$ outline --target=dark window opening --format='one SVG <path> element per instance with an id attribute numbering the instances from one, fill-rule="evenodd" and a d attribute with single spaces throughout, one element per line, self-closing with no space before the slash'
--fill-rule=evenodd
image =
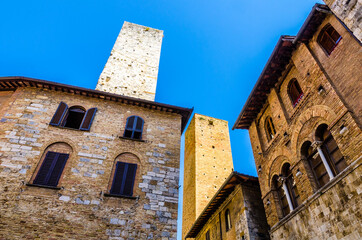
<path id="1" fill-rule="evenodd" d="M 209 229 L 206 233 L 205 238 L 206 240 L 210 240 L 210 231 Z"/>
<path id="2" fill-rule="evenodd" d="M 82 107 L 76 106 L 75 106 L 68 108 L 68 105 L 63 102 L 61 102 L 58 107 L 52 119 L 49 124 L 53 126 L 57 126 L 75 129 L 84 130 L 90 130 L 97 108 L 92 108 L 86 111 Z"/>
<path id="3" fill-rule="evenodd" d="M 142 134 L 143 130 L 144 120 L 141 118 L 137 116 L 132 116 L 127 119 L 127 121 L 125 130 L 123 136 L 127 138 L 137 139 L 141 140 L 142 138 Z"/>
<path id="4" fill-rule="evenodd" d="M 230 230 L 232 226 L 231 225 L 231 218 L 229 209 L 228 208 L 225 212 L 225 218 L 226 232 Z"/>
<path id="5" fill-rule="evenodd" d="M 275 137 L 276 133 L 273 122 L 271 117 L 267 117 L 265 121 L 265 128 L 267 137 L 269 141 Z"/>
<path id="6" fill-rule="evenodd" d="M 328 127 L 326 124 L 322 124 L 317 128 L 316 133 L 316 138 L 322 142 L 321 148 L 333 173 L 335 175 L 337 175 L 347 167 L 347 163 L 331 133 L 328 129 Z"/>
<path id="7" fill-rule="evenodd" d="M 289 84 L 288 93 L 294 107 L 300 102 L 303 97 L 303 93 L 297 80 L 296 79 L 292 79 Z"/>
<path id="8" fill-rule="evenodd" d="M 328 25 L 324 27 L 324 28 L 320 33 L 318 39 L 318 41 L 321 46 L 326 52 L 329 56 L 338 44 L 342 38 L 338 32 L 329 24 Z"/>
<path id="9" fill-rule="evenodd" d="M 83 120 L 85 113 L 86 112 L 82 109 L 78 107 L 70 107 L 61 125 L 68 128 L 79 129 Z"/>

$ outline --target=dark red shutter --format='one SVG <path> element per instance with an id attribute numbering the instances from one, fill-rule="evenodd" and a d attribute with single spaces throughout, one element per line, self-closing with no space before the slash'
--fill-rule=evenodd
<path id="1" fill-rule="evenodd" d="M 133 194 L 133 189 L 135 178 L 137 168 L 137 164 L 132 164 L 128 163 L 128 169 L 126 174 L 126 178 L 123 190 L 123 194 L 122 195 L 132 196 Z"/>
<path id="2" fill-rule="evenodd" d="M 34 184 L 45 185 L 46 185 L 46 180 L 49 172 L 53 163 L 57 157 L 57 154 L 58 153 L 49 151 L 46 155 L 44 160 L 38 172 L 36 177 L 33 182 Z"/>
<path id="3" fill-rule="evenodd" d="M 68 105 L 66 103 L 62 102 L 60 102 L 60 103 L 51 121 L 50 120 L 50 125 L 57 126 L 59 126 L 68 108 Z"/>
<path id="4" fill-rule="evenodd" d="M 54 163 L 54 167 L 51 173 L 50 174 L 47 184 L 49 186 L 54 186 L 54 187 L 58 185 L 59 180 L 62 173 L 67 160 L 69 158 L 69 154 L 66 154 L 58 153 L 58 157 L 55 164 Z"/>
<path id="5" fill-rule="evenodd" d="M 80 130 L 90 130 L 91 125 L 94 118 L 95 114 L 97 110 L 97 108 L 92 108 L 88 110 L 87 111 L 84 117 L 80 127 Z"/>
<path id="6" fill-rule="evenodd" d="M 112 186 L 110 192 L 112 194 L 120 195 L 121 194 L 121 190 L 123 178 L 125 168 L 125 164 L 127 163 L 121 162 L 117 162 L 115 171 Z"/>

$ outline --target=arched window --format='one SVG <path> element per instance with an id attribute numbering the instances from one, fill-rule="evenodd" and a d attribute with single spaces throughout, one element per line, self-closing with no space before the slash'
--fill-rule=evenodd
<path id="1" fill-rule="evenodd" d="M 321 149 L 324 154 L 327 161 L 335 177 L 337 175 L 347 167 L 347 164 L 338 146 L 331 133 L 328 129 L 328 127 L 326 124 L 322 124 L 317 128 L 316 133 L 316 137 L 320 142 L 321 140 Z"/>
<path id="2" fill-rule="evenodd" d="M 282 212 L 283 216 L 286 216 L 290 211 L 288 204 L 287 198 L 284 190 L 283 189 L 283 183 L 281 179 L 277 176 L 276 175 L 273 179 L 273 184 L 278 196 L 278 198 Z"/>
<path id="3" fill-rule="evenodd" d="M 91 125 L 95 115 L 97 108 L 92 108 L 86 111 L 83 107 L 79 106 L 73 106 L 69 108 L 67 104 L 61 101 L 50 123 L 50 125 L 63 127 L 82 130 L 90 130 Z"/>
<path id="4" fill-rule="evenodd" d="M 288 89 L 288 94 L 292 102 L 294 108 L 297 105 L 302 98 L 303 97 L 303 93 L 299 85 L 297 80 L 295 78 L 290 81 Z"/>
<path id="5" fill-rule="evenodd" d="M 267 137 L 269 141 L 275 137 L 276 133 L 273 122 L 271 117 L 267 117 L 265 121 L 265 129 Z"/>
<path id="6" fill-rule="evenodd" d="M 231 222 L 231 218 L 229 209 L 228 208 L 225 212 L 225 220 L 226 232 L 230 230 L 232 227 Z"/>
<path id="7" fill-rule="evenodd" d="M 338 32 L 329 24 L 322 29 L 318 37 L 318 42 L 328 55 L 330 55 L 342 38 Z"/>
<path id="8" fill-rule="evenodd" d="M 285 163 L 287 164 L 284 164 L 282 170 L 282 174 L 285 178 L 286 185 L 292 202 L 293 208 L 294 209 L 300 205 L 300 198 L 298 190 L 295 183 L 294 182 L 294 178 L 292 172 L 290 168 L 290 164 L 289 163 Z"/>
<path id="9" fill-rule="evenodd" d="M 45 151 L 42 157 L 39 165 L 37 169 L 36 168 L 36 173 L 32 182 L 32 184 L 41 186 L 52 187 L 56 187 L 58 184 L 63 172 L 65 166 L 72 152 L 72 148 L 68 144 L 64 143 L 56 143 L 49 146 Z"/>
<path id="10" fill-rule="evenodd" d="M 143 129 L 144 121 L 141 117 L 135 116 L 130 116 L 132 117 L 128 117 L 125 130 L 124 133 L 124 137 L 128 138 L 137 139 L 142 139 L 142 133 Z"/>
<path id="11" fill-rule="evenodd" d="M 322 161 L 321 157 L 318 153 L 317 149 L 313 149 L 311 142 L 308 141 L 302 144 L 302 155 L 305 156 L 312 170 L 315 180 L 319 187 L 321 187 L 325 185 L 329 180 L 329 178 L 325 167 Z"/>
<path id="12" fill-rule="evenodd" d="M 300 205 L 300 197 L 296 186 L 294 183 L 293 175 L 290 168 L 290 165 L 291 164 L 287 163 L 283 165 L 281 174 L 277 177 L 274 178 L 274 186 L 277 191 L 282 210 L 283 216 L 285 216 L 291 212 L 293 210 Z"/>
<path id="13" fill-rule="evenodd" d="M 139 160 L 134 154 L 128 153 L 124 153 L 116 158 L 115 163 L 112 174 L 111 180 L 111 184 L 108 192 L 112 195 L 125 196 L 132 197 L 135 183 L 137 179 L 137 172 Z"/>

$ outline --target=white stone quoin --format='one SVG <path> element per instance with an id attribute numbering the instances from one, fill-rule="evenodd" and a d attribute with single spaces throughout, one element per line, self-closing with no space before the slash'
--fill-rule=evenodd
<path id="1" fill-rule="evenodd" d="M 96 87 L 97 90 L 154 101 L 155 97 L 159 64 L 160 55 L 163 35 L 163 31 L 127 22 L 125 22 L 111 52 L 110 56 L 101 74 Z"/>

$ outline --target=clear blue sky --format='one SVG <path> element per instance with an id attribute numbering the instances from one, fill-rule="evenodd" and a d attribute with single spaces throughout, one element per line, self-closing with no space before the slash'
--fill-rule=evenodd
<path id="1" fill-rule="evenodd" d="M 319 0 L 261 0 L 257 1 L 235 0 L 155 0 L 109 0 L 105 1 L 95 0 L 14 0 L 0 2 L 0 76 L 24 76 L 37 78 L 90 88 L 95 88 L 99 76 L 109 56 L 111 50 L 124 21 L 127 21 L 164 30 L 164 36 L 160 64 L 156 101 L 186 107 L 195 107 L 195 112 L 229 121 L 230 132 L 235 171 L 257 176 L 247 131 L 243 130 L 230 130 L 236 119 L 274 47 L 280 35 L 295 35 L 303 23 L 313 6 Z"/>

